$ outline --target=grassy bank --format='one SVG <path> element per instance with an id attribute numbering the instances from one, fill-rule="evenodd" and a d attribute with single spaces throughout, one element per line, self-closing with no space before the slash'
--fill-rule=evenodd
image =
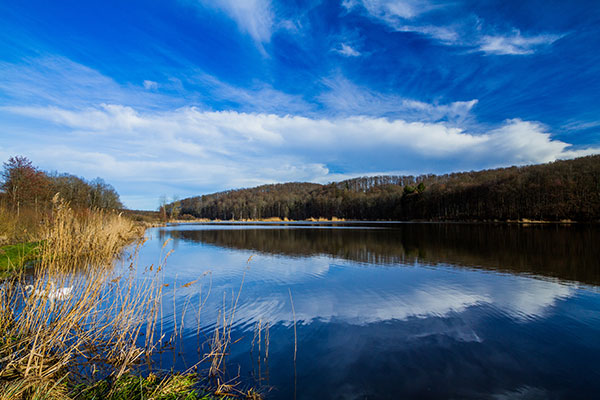
<path id="1" fill-rule="evenodd" d="M 0 399 L 69 399 L 78 387 L 95 385 L 96 378 L 117 380 L 126 373 L 144 351 L 136 346 L 137 336 L 155 290 L 151 287 L 142 288 L 136 293 L 126 292 L 127 286 L 110 284 L 113 261 L 124 245 L 141 233 L 133 223 L 112 212 L 92 211 L 76 212 L 56 198 L 52 212 L 40 219 L 37 231 L 29 231 L 42 241 L 36 244 L 12 245 L 7 247 L 7 267 L 13 271 L 12 275 L 5 279 L 0 288 Z M 19 267 L 28 258 L 35 259 L 33 270 L 25 274 Z M 150 294 L 150 301 L 145 298 L 146 294 Z M 116 300 L 108 300 L 112 295 Z"/>
<path id="2" fill-rule="evenodd" d="M 0 283 L 0 400 L 19 399 L 209 399 L 217 396 L 218 390 L 212 389 L 201 376 L 193 374 L 143 374 L 142 361 L 150 358 L 160 339 L 155 331 L 159 315 L 163 286 L 158 276 L 161 265 L 148 269 L 147 279 L 135 281 L 135 257 L 118 261 L 123 267 L 115 267 L 124 247 L 143 236 L 143 227 L 115 212 L 82 210 L 75 211 L 59 199 L 55 199 L 52 211 L 38 220 L 38 226 L 27 231 L 27 239 L 35 239 L 25 244 L 10 244 L 3 247 L 7 270 L 13 272 Z M 22 267 L 29 260 L 34 260 L 32 268 L 25 273 Z"/>
<path id="3" fill-rule="evenodd" d="M 167 375 L 161 378 L 153 374 L 149 374 L 145 377 L 128 373 L 113 381 L 105 379 L 98 382 L 90 386 L 86 386 L 77 388 L 73 391 L 76 398 L 91 399 L 121 400 L 136 399 L 173 400 L 177 399 L 190 400 L 209 400 L 218 399 L 214 395 L 208 392 L 196 388 L 199 386 L 199 376 L 190 374 L 185 375 L 177 374 Z"/>
<path id="4" fill-rule="evenodd" d="M 8 245 L 0 247 L 0 276 L 6 276 L 9 274 L 21 269 L 26 265 L 39 257 L 42 242 L 38 241 L 37 242 L 19 243 L 21 244 Z"/>

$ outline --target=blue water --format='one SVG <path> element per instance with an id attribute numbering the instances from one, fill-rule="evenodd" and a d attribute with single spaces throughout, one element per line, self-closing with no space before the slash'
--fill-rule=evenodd
<path id="1" fill-rule="evenodd" d="M 509 398 L 548 399 L 597 398 L 600 393 L 600 249 L 600 231 L 595 227 L 405 224 L 297 225 L 205 225 L 178 225 L 147 230 L 148 242 L 141 248 L 137 264 L 141 280 L 148 265 L 157 266 L 164 255 L 172 250 L 160 272 L 164 285 L 161 332 L 169 339 L 176 328 L 181 335 L 154 358 L 156 367 L 184 371 L 198 363 L 210 349 L 206 342 L 225 315 L 231 326 L 232 342 L 223 377 L 239 381 L 239 388 L 255 386 L 270 399 L 288 399 Z"/>

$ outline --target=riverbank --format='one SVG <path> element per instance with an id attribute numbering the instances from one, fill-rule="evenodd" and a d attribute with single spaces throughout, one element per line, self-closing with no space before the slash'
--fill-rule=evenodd
<path id="1" fill-rule="evenodd" d="M 135 254 L 124 259 L 121 255 L 124 247 L 133 243 L 142 244 L 146 224 L 141 224 L 113 211 L 74 210 L 56 198 L 52 211 L 40 219 L 35 231 L 29 231 L 27 237 L 37 241 L 3 246 L 6 275 L 0 288 L 0 400 L 24 399 L 213 399 L 219 395 L 219 388 L 214 388 L 202 375 L 187 373 L 149 373 L 143 362 L 157 349 L 155 327 L 159 321 L 158 308 L 161 302 L 162 288 L 158 273 L 163 266 L 149 267 L 142 283 L 135 280 Z M 241 397 L 258 398 L 253 391 L 235 393 Z"/>
<path id="2" fill-rule="evenodd" d="M 157 223 L 151 226 L 162 226 L 167 223 L 172 224 L 251 224 L 255 223 L 262 224 L 352 224 L 417 224 L 421 223 L 442 224 L 476 224 L 487 225 L 491 224 L 510 225 L 567 225 L 576 224 L 580 225 L 593 224 L 600 224 L 600 221 L 578 221 L 565 219 L 563 220 L 532 220 L 528 219 L 508 220 L 405 220 L 359 220 L 336 218 L 329 219 L 323 218 L 311 218 L 303 220 L 299 220 L 275 218 L 255 219 L 229 220 L 198 218 L 190 218 L 188 219 L 174 219 L 164 223 Z"/>
<path id="3" fill-rule="evenodd" d="M 344 222 L 347 220 L 343 219 L 334 217 L 330 219 L 322 218 L 311 218 L 304 220 L 296 220 L 285 218 L 271 217 L 273 218 L 253 219 L 225 220 L 219 219 L 196 218 L 192 218 L 180 219 L 182 218 L 168 220 L 168 223 L 217 223 L 224 222 L 239 223 L 268 222 L 272 223 L 303 222 Z"/>

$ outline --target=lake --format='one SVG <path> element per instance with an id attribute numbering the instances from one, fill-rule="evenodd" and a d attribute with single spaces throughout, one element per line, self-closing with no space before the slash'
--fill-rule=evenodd
<path id="1" fill-rule="evenodd" d="M 148 240 L 139 252 L 137 264 L 141 280 L 147 266 L 157 266 L 168 251 L 172 251 L 161 271 L 164 287 L 160 332 L 174 340 L 154 360 L 156 367 L 183 371 L 195 365 L 211 348 L 206 342 L 217 327 L 228 326 L 231 339 L 224 375 L 240 382 L 239 387 L 256 386 L 270 399 L 290 399 L 507 398 L 548 399 L 597 398 L 600 389 L 600 229 L 596 226 L 375 223 L 312 224 L 214 224 L 181 224 L 147 230 Z"/>

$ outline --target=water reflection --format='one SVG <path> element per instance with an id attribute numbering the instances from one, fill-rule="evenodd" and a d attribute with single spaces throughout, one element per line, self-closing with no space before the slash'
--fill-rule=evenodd
<path id="1" fill-rule="evenodd" d="M 289 226 L 284 229 L 277 226 L 258 226 L 214 225 L 178 226 L 161 232 L 171 238 L 263 253 L 300 257 L 323 255 L 371 264 L 404 264 L 416 262 L 434 264 L 441 263 L 538 274 L 597 285 L 600 281 L 600 246 L 593 245 L 600 242 L 600 230 L 594 226 L 537 225 L 528 226 L 466 224 L 378 224 L 373 226 L 345 227 L 341 229 L 330 226 L 313 227 L 307 226 Z"/>
<path id="2" fill-rule="evenodd" d="M 600 389 L 600 368 L 596 365 L 600 354 L 600 299 L 595 285 L 600 281 L 598 231 L 591 227 L 524 227 L 426 224 L 391 226 L 380 225 L 351 227 L 244 226 L 218 225 L 176 226 L 150 231 L 152 238 L 140 254 L 140 266 L 154 263 L 161 253 L 174 249 L 164 269 L 164 280 L 172 291 L 165 291 L 163 317 L 166 334 L 177 318 L 185 317 L 177 323 L 183 333 L 172 356 L 160 356 L 162 367 L 184 370 L 202 358 L 197 331 L 198 317 L 190 306 L 206 301 L 200 316 L 202 335 L 208 335 L 224 306 L 227 310 L 244 280 L 233 328 L 237 342 L 231 350 L 230 363 L 251 384 L 272 388 L 269 398 L 345 398 L 585 398 Z M 258 326 L 270 326 L 269 370 L 265 381 L 265 365 L 257 366 L 256 330 Z M 297 388 L 294 384 L 294 338 L 290 291 L 293 295 L 298 331 Z M 162 245 L 167 238 L 173 239 L 163 250 Z"/>

